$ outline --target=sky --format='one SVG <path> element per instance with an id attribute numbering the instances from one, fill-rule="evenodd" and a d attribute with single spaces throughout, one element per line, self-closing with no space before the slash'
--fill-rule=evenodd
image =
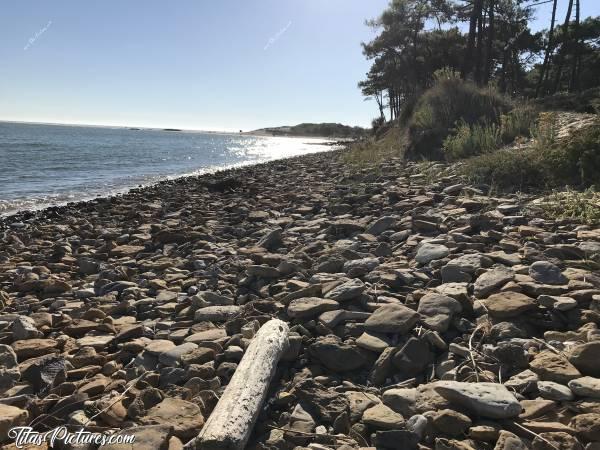
<path id="1" fill-rule="evenodd" d="M 361 53 L 360 43 L 375 36 L 363 21 L 378 16 L 389 0 L 180 0 L 176 2 L 145 0 L 86 2 L 79 0 L 3 0 L 0 26 L 0 120 L 235 131 L 308 122 L 338 122 L 366 127 L 377 113 L 376 105 L 364 100 L 357 85 L 371 66 Z M 582 0 L 582 16 L 600 15 L 600 0 Z M 550 16 L 549 5 L 542 5 L 533 29 L 546 28 Z M 562 21 L 567 0 L 559 0 L 559 20 Z"/>

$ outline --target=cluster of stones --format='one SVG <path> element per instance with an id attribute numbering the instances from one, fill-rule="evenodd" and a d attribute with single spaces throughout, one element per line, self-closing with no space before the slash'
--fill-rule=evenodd
<path id="1" fill-rule="evenodd" d="M 136 448 L 178 449 L 201 431 L 258 328 L 274 316 L 290 324 L 290 345 L 278 369 L 252 437 L 251 449 L 308 449 L 567 450 L 600 449 L 600 277 L 599 273 L 600 227 L 540 219 L 524 206 L 532 199 L 522 196 L 491 197 L 473 186 L 463 185 L 448 167 L 438 165 L 436 178 L 423 176 L 420 166 L 393 160 L 359 169 L 343 164 L 343 152 L 329 152 L 192 178 L 168 181 L 120 196 L 14 216 L 0 222 L 0 442 L 13 449 L 7 434 L 11 427 L 29 425 L 42 432 L 60 425 L 136 435 Z"/>

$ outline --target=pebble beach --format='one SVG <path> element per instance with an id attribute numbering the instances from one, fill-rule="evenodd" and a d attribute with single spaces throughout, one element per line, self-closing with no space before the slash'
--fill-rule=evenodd
<path id="1" fill-rule="evenodd" d="M 203 175 L 168 180 L 119 195 L 13 215 L 0 220 L 0 446 L 13 449 L 7 430 L 25 425 L 43 433 L 58 426 L 136 435 L 136 449 L 179 449 L 200 433 L 259 328 L 273 317 L 289 324 L 289 345 L 279 364 L 247 447 L 255 449 L 550 450 L 596 450 L 600 448 L 600 227 L 571 221 L 543 219 L 532 206 L 533 195 L 490 195 L 484 187 L 465 184 L 448 165 L 435 164 L 436 176 L 423 174 L 421 165 L 397 159 L 356 167 L 345 162 L 345 150 L 333 150 Z M 106 445 L 102 449 L 121 450 L 132 446 Z"/>

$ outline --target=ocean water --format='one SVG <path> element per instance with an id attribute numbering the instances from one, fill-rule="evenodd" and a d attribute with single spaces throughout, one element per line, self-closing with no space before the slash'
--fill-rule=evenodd
<path id="1" fill-rule="evenodd" d="M 7 215 L 21 210 L 34 209 L 123 192 L 131 188 L 178 176 L 199 174 L 224 168 L 261 162 L 331 149 L 326 140 L 309 138 L 260 137 L 242 135 L 193 132 L 178 132 L 158 130 L 12 123 L 0 122 L 0 215 Z"/>

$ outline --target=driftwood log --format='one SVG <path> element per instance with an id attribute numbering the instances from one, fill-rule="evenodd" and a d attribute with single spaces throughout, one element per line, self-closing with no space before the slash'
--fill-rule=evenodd
<path id="1" fill-rule="evenodd" d="M 187 443 L 185 447 L 206 450 L 243 450 L 252 432 L 255 423 L 267 394 L 270 383 L 275 373 L 279 360 L 287 349 L 289 329 L 286 323 L 277 319 L 272 319 L 263 325 L 254 337 L 246 351 L 227 387 L 197 438 Z"/>

